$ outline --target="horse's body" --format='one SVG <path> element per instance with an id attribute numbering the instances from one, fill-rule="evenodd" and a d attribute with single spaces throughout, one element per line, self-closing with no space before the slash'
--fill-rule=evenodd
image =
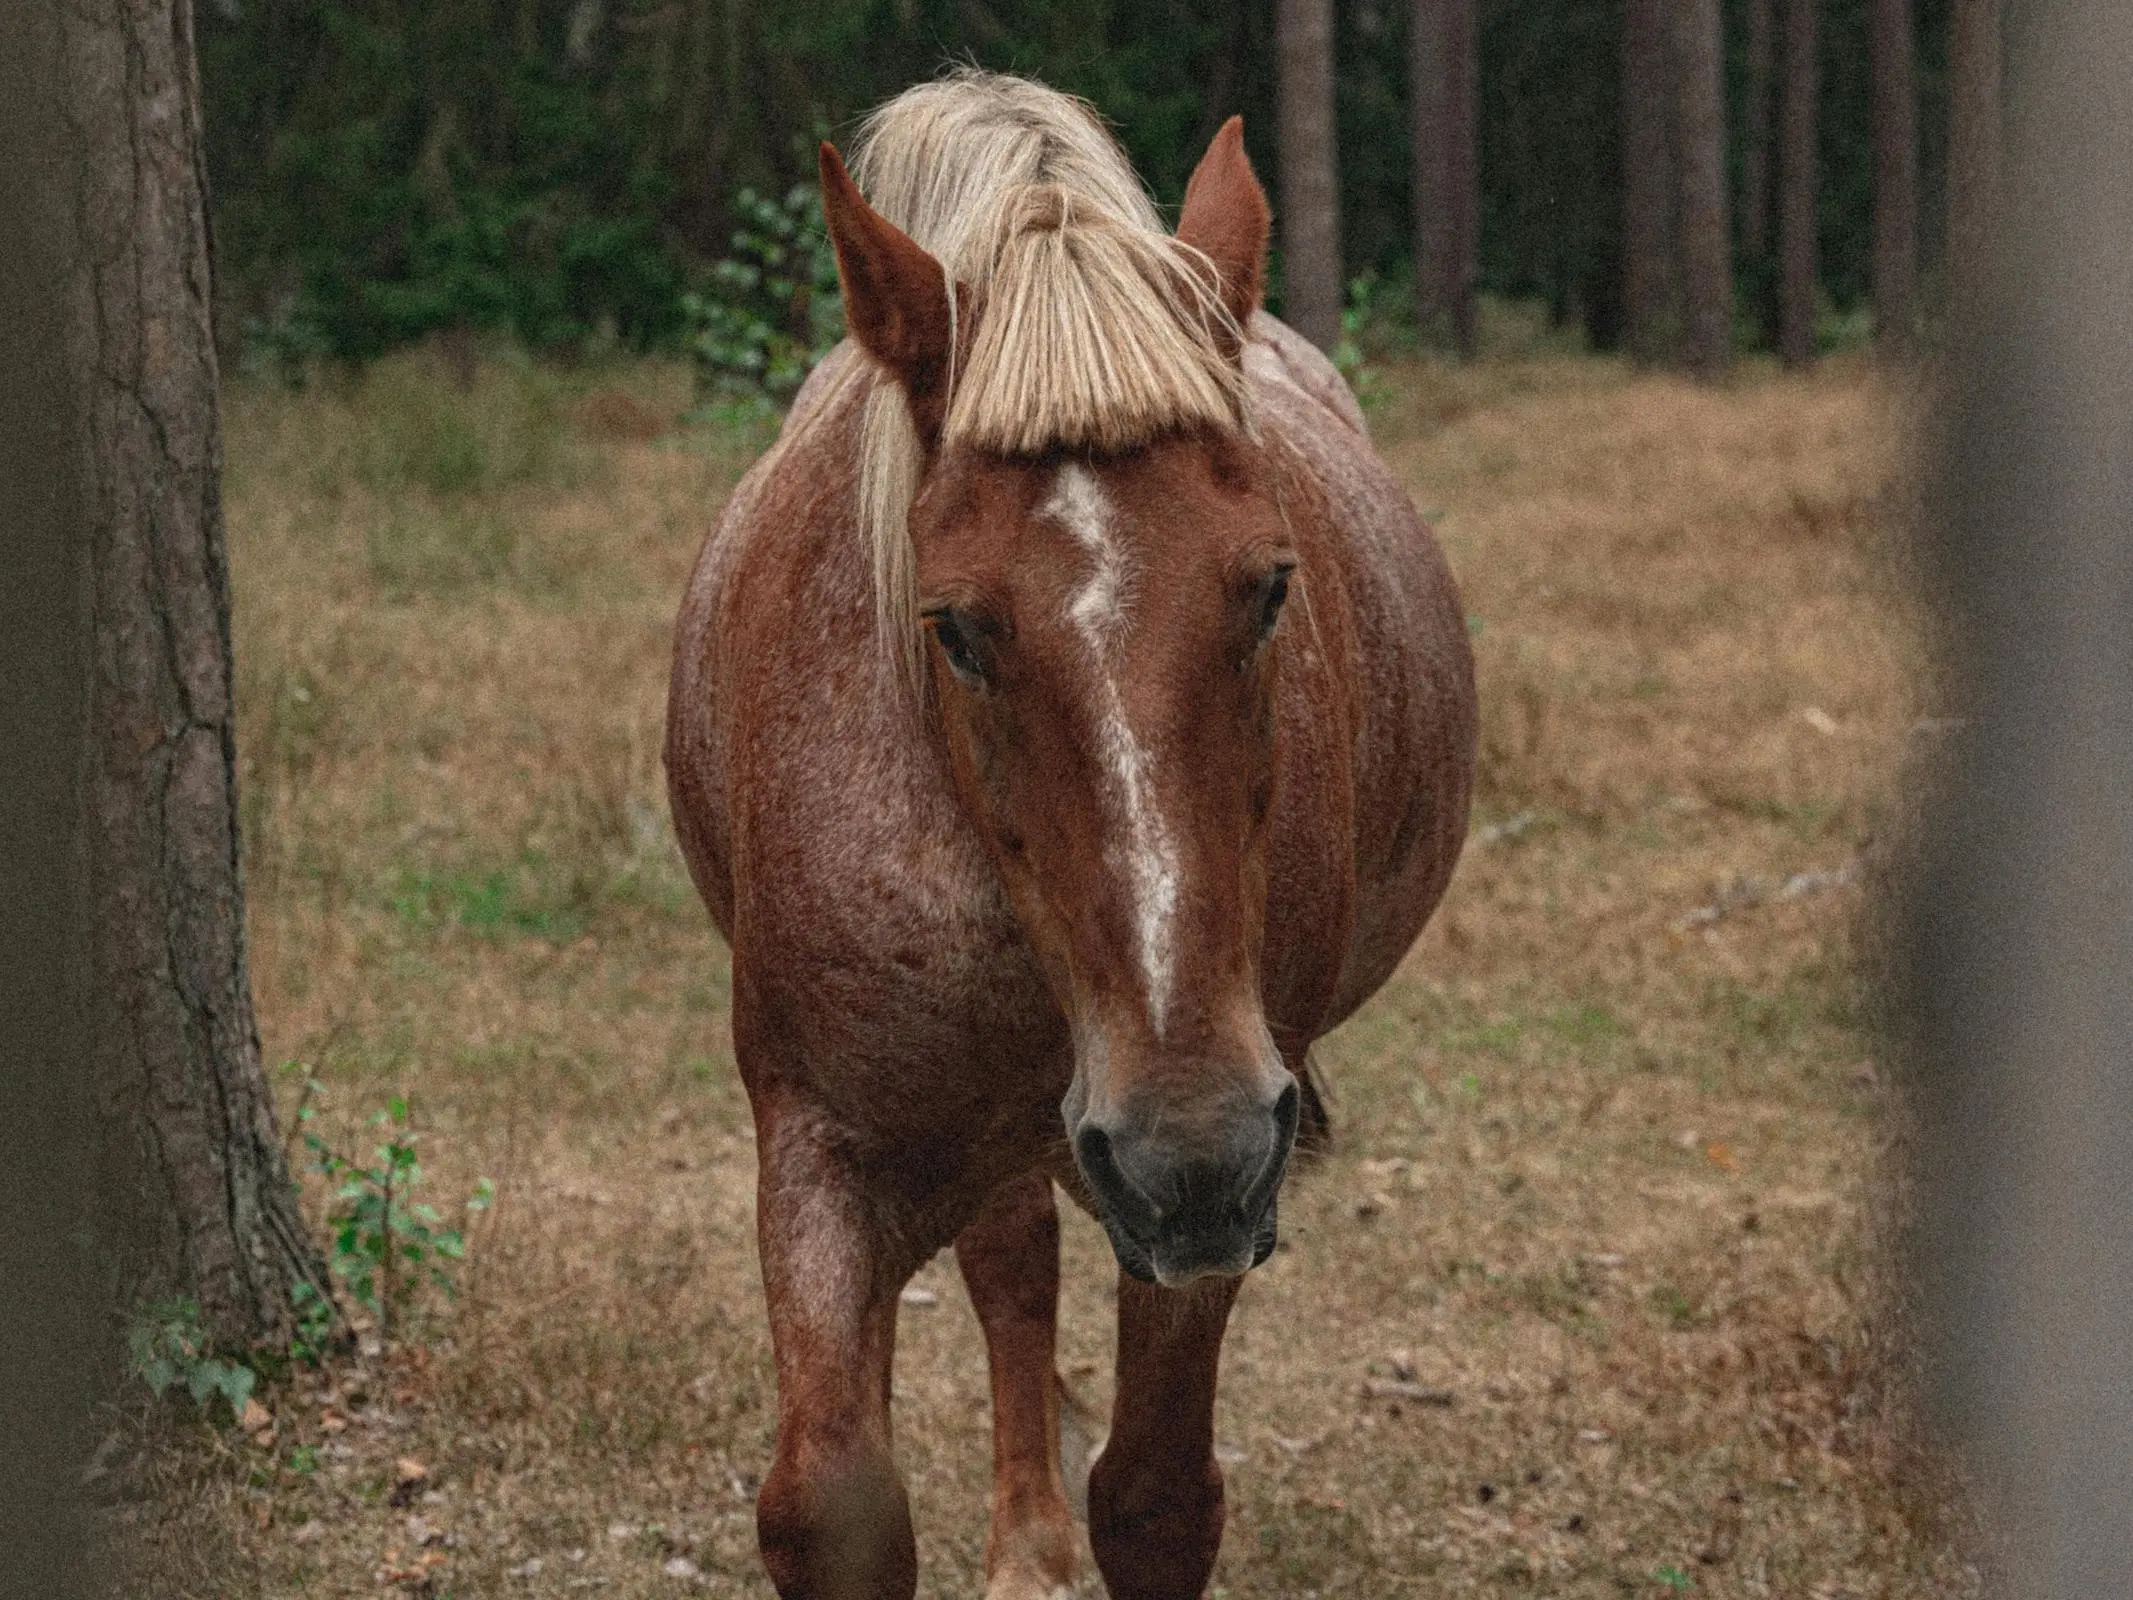
<path id="1" fill-rule="evenodd" d="M 991 724 L 960 721 L 959 677 L 970 677 L 973 718 L 1036 693 L 989 655 L 978 678 L 962 632 L 939 639 L 945 656 L 915 687 L 884 661 L 879 560 L 862 525 L 861 435 L 898 347 L 878 330 L 867 348 L 840 346 L 808 383 L 776 444 L 740 484 L 704 549 L 681 612 L 667 738 L 675 822 L 695 881 L 732 948 L 736 1052 L 758 1122 L 760 1241 L 780 1377 L 780 1446 L 759 1510 L 766 1558 L 782 1593 L 908 1596 L 912 1544 L 887 1428 L 888 1375 L 898 1289 L 928 1256 L 954 1241 L 982 1321 L 993 1365 L 997 1473 L 989 1597 L 1043 1596 L 1072 1577 L 1073 1545 L 1059 1478 L 1052 1342 L 1056 1289 L 1055 1181 L 1104 1218 L 1132 1275 L 1122 1277 L 1119 1397 L 1110 1441 L 1090 1483 L 1091 1537 L 1113 1593 L 1182 1596 L 1200 1593 L 1222 1525 L 1220 1475 L 1208 1454 L 1214 1364 L 1240 1257 L 1268 1247 L 1286 1137 L 1315 1110 L 1303 1052 L 1391 973 L 1441 895 L 1464 837 L 1475 725 L 1464 619 L 1441 555 L 1402 491 L 1371 451 L 1352 397 L 1325 359 L 1248 302 L 1238 303 L 1246 423 L 1230 440 L 1182 427 L 1121 451 L 1056 448 L 1010 457 L 927 440 L 912 538 L 943 499 L 966 516 L 970 541 L 1019 518 L 1122 566 L 1072 571 L 1061 609 L 1028 602 L 988 649 L 1036 652 L 1068 612 L 1094 647 L 1129 604 L 1160 620 L 1167 540 L 1190 542 L 1191 506 L 1233 479 L 1285 530 L 1270 617 L 1294 568 L 1299 594 L 1262 673 L 1264 768 L 1241 852 L 1207 856 L 1159 757 L 1196 736 L 1177 716 L 1166 735 L 1132 735 L 1141 711 L 1125 666 L 1108 692 L 1113 720 L 1074 721 L 1042 770 L 1073 771 L 1087 754 L 1105 834 L 1039 893 L 1016 876 L 1046 817 L 1073 811 L 1026 798 L 1031 779 L 1001 775 Z M 1110 1109 L 1132 1062 L 1185 1106 L 1185 1068 L 1170 1060 L 1242 1060 L 1269 1038 L 1278 1056 L 1238 1066 L 1222 1106 L 1253 1110 L 1249 1171 L 1222 1192 L 1235 1202 L 1200 1233 L 1172 1238 L 1163 1204 L 1137 1209 L 1162 1183 L 1113 1177 L 1140 1135 Z M 1197 977 L 1198 918 L 1248 924 L 1235 936 L 1265 1020 L 1224 1021 L 1239 1009 L 1220 979 Z M 865 343 L 862 248 L 872 214 L 831 205 L 856 330 Z M 1045 907 L 1126 907 L 1076 933 Z M 927 431 L 926 378 L 905 376 L 912 416 Z M 1201 759 L 1205 783 L 1221 791 L 1219 741 Z M 920 540 L 919 569 L 950 559 Z"/>

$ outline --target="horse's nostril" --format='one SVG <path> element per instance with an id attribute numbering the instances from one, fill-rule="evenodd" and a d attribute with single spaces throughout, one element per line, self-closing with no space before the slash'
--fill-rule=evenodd
<path id="1" fill-rule="evenodd" d="M 1074 1139 L 1076 1155 L 1083 1174 L 1101 1202 L 1123 1216 L 1129 1216 L 1142 1225 L 1152 1225 L 1156 1219 L 1152 1208 L 1147 1205 L 1137 1186 L 1121 1167 L 1112 1137 L 1107 1130 L 1092 1123 L 1084 1126 Z"/>
<path id="2" fill-rule="evenodd" d="M 1109 1135 L 1101 1128 L 1092 1124 L 1086 1126 L 1075 1136 L 1076 1154 L 1086 1173 L 1092 1176 L 1100 1172 L 1109 1177 L 1116 1178 L 1116 1164 Z"/>
<path id="3" fill-rule="evenodd" d="M 1276 1127 L 1277 1149 L 1285 1149 L 1293 1139 L 1298 1129 L 1300 1116 L 1300 1088 L 1292 1076 L 1277 1098 L 1273 1110 Z"/>

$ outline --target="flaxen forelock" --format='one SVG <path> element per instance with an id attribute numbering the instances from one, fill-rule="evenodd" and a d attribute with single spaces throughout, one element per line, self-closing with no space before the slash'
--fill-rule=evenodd
<path id="1" fill-rule="evenodd" d="M 1200 424 L 1235 426 L 1243 421 L 1242 379 L 1231 356 L 1242 334 L 1219 297 L 1211 263 L 1167 234 L 1123 152 L 1086 104 L 1027 80 L 963 69 L 905 92 L 870 115 L 860 133 L 852 171 L 872 205 L 941 262 L 950 282 L 967 288 L 977 325 L 951 374 L 943 441 L 1016 456 L 1061 446 L 1101 451 L 1129 450 L 1168 430 Z M 860 469 L 861 521 L 873 555 L 878 630 L 893 670 L 915 687 L 922 662 L 907 514 L 919 484 L 923 453 L 902 394 L 878 374 L 863 416 Z"/>

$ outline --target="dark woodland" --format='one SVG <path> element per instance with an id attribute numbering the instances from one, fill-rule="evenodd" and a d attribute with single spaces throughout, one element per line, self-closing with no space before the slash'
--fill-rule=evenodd
<path id="1" fill-rule="evenodd" d="M 1284 27 L 1319 10 L 1269 1 L 1029 4 L 1011 0 L 434 0 L 210 0 L 199 21 L 226 350 L 364 358 L 439 329 L 502 330 L 537 348 L 569 350 L 594 339 L 672 349 L 689 337 L 685 295 L 706 290 L 758 197 L 780 200 L 811 180 L 815 140 L 848 135 L 867 107 L 957 61 L 1033 74 L 1089 99 L 1112 121 L 1159 200 L 1174 206 L 1193 162 L 1226 116 L 1242 112 L 1252 158 L 1273 185 L 1284 171 L 1280 83 Z M 1874 279 L 1906 301 L 1915 275 L 1928 310 L 1943 276 L 1950 1 L 1717 0 L 1721 150 L 1707 150 L 1708 90 L 1682 104 L 1667 88 L 1709 82 L 1708 60 L 1684 78 L 1678 39 L 1636 40 L 1640 0 L 1363 0 L 1331 7 L 1337 203 L 1311 202 L 1315 216 L 1338 216 L 1339 249 L 1306 252 L 1347 277 L 1344 298 L 1392 312 L 1446 343 L 1472 343 L 1454 280 L 1490 296 L 1533 299 L 1596 346 L 1711 361 L 1727 330 L 1720 277 L 1730 281 L 1733 343 L 1810 354 L 1813 332 L 1869 305 Z M 1881 39 L 1884 139 L 1915 133 L 1916 150 L 1885 152 L 1898 234 L 1875 235 L 1875 38 Z M 1451 233 L 1434 233 L 1416 208 L 1416 149 L 1451 117 L 1454 126 L 1425 157 L 1421 192 L 1452 195 Z M 1473 29 L 1471 80 L 1448 64 L 1445 27 Z M 1470 147 L 1478 172 L 1434 171 Z M 1713 200 L 1723 199 L 1726 238 L 1712 237 Z M 1470 101 L 1471 141 L 1455 124 Z"/>

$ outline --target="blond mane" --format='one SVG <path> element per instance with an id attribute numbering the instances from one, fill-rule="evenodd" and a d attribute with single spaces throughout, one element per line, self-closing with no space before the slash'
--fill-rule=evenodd
<path id="1" fill-rule="evenodd" d="M 1219 299 L 1212 264 L 1168 234 L 1122 150 L 1087 104 L 1028 80 L 961 68 L 900 95 L 869 115 L 859 134 L 852 173 L 873 206 L 942 263 L 951 281 L 967 288 L 977 327 L 951 376 L 943 441 L 1012 456 L 1058 448 L 1130 450 L 1171 429 L 1199 424 L 1238 425 L 1244 418 L 1241 372 L 1231 356 L 1242 334 Z M 871 369 L 860 443 L 860 517 L 873 557 L 878 632 L 889 668 L 910 687 L 919 681 L 922 658 L 908 517 L 922 471 L 922 450 L 903 396 L 890 378 Z"/>

